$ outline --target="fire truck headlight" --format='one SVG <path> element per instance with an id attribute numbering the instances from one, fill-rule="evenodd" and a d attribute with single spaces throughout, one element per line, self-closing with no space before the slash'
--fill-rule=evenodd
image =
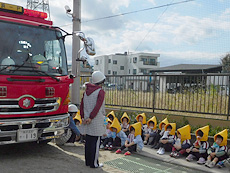
<path id="1" fill-rule="evenodd" d="M 56 121 L 53 125 L 55 128 L 67 127 L 69 124 L 69 117 L 61 120 Z"/>

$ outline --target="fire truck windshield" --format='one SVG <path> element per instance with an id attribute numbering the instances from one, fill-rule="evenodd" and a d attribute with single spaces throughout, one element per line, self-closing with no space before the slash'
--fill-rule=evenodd
<path id="1" fill-rule="evenodd" d="M 67 62 L 63 40 L 61 37 L 61 32 L 54 30 L 48 29 L 44 27 L 35 27 L 29 26 L 13 23 L 4 22 L 0 21 L 0 59 L 0 74 L 17 75 L 37 76 L 38 75 L 49 75 L 56 76 L 67 75 Z M 41 73 L 37 73 L 40 71 Z"/>

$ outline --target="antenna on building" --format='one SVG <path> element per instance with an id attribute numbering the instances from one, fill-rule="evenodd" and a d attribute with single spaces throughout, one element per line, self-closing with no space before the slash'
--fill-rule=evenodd
<path id="1" fill-rule="evenodd" d="M 51 20 L 49 5 L 49 0 L 27 0 L 27 7 L 28 9 L 40 11 L 45 12 L 48 14 L 48 20 Z"/>

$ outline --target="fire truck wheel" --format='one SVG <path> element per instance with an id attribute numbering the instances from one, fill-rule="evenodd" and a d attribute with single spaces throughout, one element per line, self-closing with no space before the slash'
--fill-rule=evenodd
<path id="1" fill-rule="evenodd" d="M 55 139 L 54 142 L 55 143 L 57 144 L 55 145 L 64 145 L 70 138 L 72 134 L 72 132 L 70 128 L 66 129 L 65 133 L 59 138 Z"/>

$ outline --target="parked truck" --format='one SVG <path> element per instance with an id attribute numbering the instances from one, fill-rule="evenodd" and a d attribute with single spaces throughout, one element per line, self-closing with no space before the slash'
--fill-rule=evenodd
<path id="1" fill-rule="evenodd" d="M 64 43 L 64 37 L 60 29 L 53 26 L 52 21 L 46 20 L 47 16 L 46 13 L 23 8 L 23 7 L 0 2 L 0 145 L 36 141 L 46 141 L 63 136 L 69 124 L 68 106 L 69 100 L 69 86 L 73 81 L 72 77 L 68 75 L 67 60 Z"/>

